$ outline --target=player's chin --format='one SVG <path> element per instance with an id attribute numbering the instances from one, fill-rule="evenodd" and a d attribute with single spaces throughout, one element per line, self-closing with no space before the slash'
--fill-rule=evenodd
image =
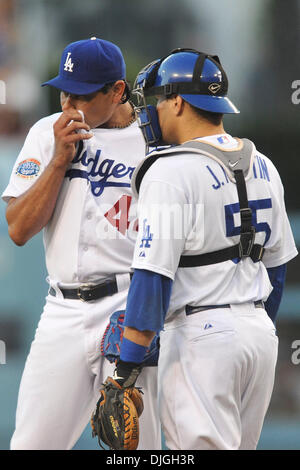
<path id="1" fill-rule="evenodd" d="M 105 125 L 105 123 L 108 119 L 108 118 L 105 114 L 104 116 L 99 113 L 98 115 L 90 114 L 86 112 L 87 113 L 84 113 L 86 125 L 87 123 L 91 129 L 92 129 Z"/>
<path id="2" fill-rule="evenodd" d="M 110 118 L 105 118 L 100 120 L 101 119 L 91 121 L 91 124 L 89 124 L 91 129 L 100 128 L 98 127 L 108 128 L 110 127 L 109 122 L 110 122 Z"/>

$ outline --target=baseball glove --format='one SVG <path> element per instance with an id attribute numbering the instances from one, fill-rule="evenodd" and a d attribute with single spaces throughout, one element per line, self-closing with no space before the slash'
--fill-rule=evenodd
<path id="1" fill-rule="evenodd" d="M 117 450 L 136 450 L 139 440 L 139 416 L 143 413 L 143 407 L 142 390 L 133 386 L 127 387 L 122 386 L 111 377 L 108 377 L 100 390 L 100 398 L 96 406 L 96 409 L 91 418 L 92 436 L 97 436 L 100 447 L 104 449 L 101 441 L 107 445 L 110 449 Z"/>
<path id="2" fill-rule="evenodd" d="M 124 324 L 125 310 L 119 310 L 112 314 L 101 341 L 101 354 L 112 363 L 119 359 L 121 343 L 123 338 L 124 328 Z M 160 346 L 159 343 L 159 337 L 157 334 L 153 339 L 153 340 L 147 351 L 143 362 L 143 366 L 157 366 Z"/>

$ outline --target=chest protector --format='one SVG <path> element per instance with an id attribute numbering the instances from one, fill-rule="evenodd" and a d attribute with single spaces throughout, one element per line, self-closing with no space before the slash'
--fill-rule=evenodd
<path id="1" fill-rule="evenodd" d="M 254 243 L 255 237 L 255 228 L 252 224 L 252 211 L 248 204 L 246 181 L 252 177 L 253 164 L 256 151 L 254 144 L 249 139 L 236 139 L 239 144 L 237 148 L 232 150 L 225 150 L 208 143 L 197 141 L 190 141 L 178 146 L 159 151 L 154 153 L 148 157 L 137 167 L 132 180 L 132 185 L 134 193 L 138 195 L 141 183 L 144 176 L 147 171 L 158 158 L 174 156 L 184 153 L 193 153 L 200 156 L 204 155 L 212 159 L 221 165 L 230 180 L 236 184 L 240 210 L 241 226 L 240 239 L 238 244 L 219 250 L 213 252 L 196 255 L 185 255 L 180 258 L 179 266 L 184 268 L 208 265 L 223 262 L 229 260 L 250 257 L 253 262 L 261 261 L 264 253 L 264 249 L 263 245 Z"/>

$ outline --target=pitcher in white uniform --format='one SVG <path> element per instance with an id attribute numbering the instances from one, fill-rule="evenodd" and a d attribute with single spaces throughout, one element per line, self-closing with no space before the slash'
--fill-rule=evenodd
<path id="1" fill-rule="evenodd" d="M 125 307 L 130 280 L 130 269 L 137 232 L 136 210 L 130 184 L 134 169 L 145 153 L 145 144 L 130 102 L 124 59 L 119 48 L 111 42 L 94 37 L 69 44 L 63 52 L 58 76 L 44 84 L 61 90 L 62 112 L 40 119 L 30 130 L 13 169 L 9 183 L 2 196 L 8 204 L 6 212 L 10 236 L 17 245 L 22 245 L 43 229 L 49 288 L 49 293 L 24 370 L 19 392 L 15 432 L 11 441 L 11 449 L 56 450 L 72 449 L 88 422 L 99 396 L 98 390 L 113 366 L 100 353 L 100 343 L 111 314 Z M 139 449 L 161 449 L 161 439 L 157 408 L 157 367 L 147 367 L 139 385 L 148 391 L 149 402 L 141 418 L 144 424 L 140 439 Z"/>
<path id="2" fill-rule="evenodd" d="M 130 374 L 130 365 L 137 370 L 155 333 L 160 333 L 159 382 L 159 409 L 167 447 L 171 449 L 197 450 L 256 449 L 273 388 L 278 342 L 274 326 L 283 288 L 287 262 L 296 256 L 297 252 L 285 208 L 283 190 L 279 174 L 270 159 L 259 152 L 250 140 L 233 138 L 223 128 L 223 114 L 239 112 L 227 95 L 228 83 L 226 74 L 217 57 L 189 49 L 178 49 L 146 66 L 138 75 L 134 91 L 139 99 L 139 122 L 147 145 L 170 144 L 170 148 L 150 153 L 135 170 L 132 181 L 133 192 L 138 196 L 139 231 L 133 261 L 134 273 L 129 292 L 124 323 L 126 327 L 114 378 L 125 381 Z M 158 99 L 156 107 L 147 104 L 148 95 Z"/>

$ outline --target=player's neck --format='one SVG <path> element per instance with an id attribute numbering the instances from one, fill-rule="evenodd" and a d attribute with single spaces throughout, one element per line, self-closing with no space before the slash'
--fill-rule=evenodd
<path id="1" fill-rule="evenodd" d="M 101 127 L 111 128 L 121 128 L 119 129 L 125 128 L 132 124 L 136 119 L 133 107 L 130 102 L 126 102 L 125 104 L 119 105 L 116 109 L 116 110 L 111 117 L 105 124 L 105 125 Z"/>
<path id="2" fill-rule="evenodd" d="M 180 144 L 189 140 L 220 134 L 224 134 L 225 132 L 222 121 L 219 125 L 215 125 L 205 120 L 198 120 L 192 119 L 194 120 L 187 120 L 179 127 L 178 140 Z"/>

